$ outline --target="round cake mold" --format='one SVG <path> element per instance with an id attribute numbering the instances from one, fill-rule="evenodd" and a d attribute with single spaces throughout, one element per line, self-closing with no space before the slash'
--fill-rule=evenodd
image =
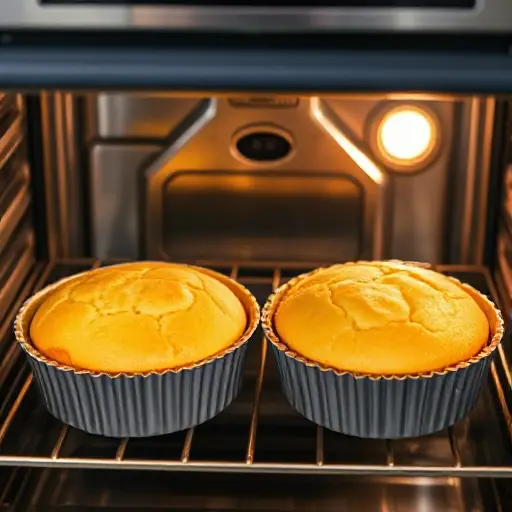
<path id="1" fill-rule="evenodd" d="M 289 348 L 279 337 L 274 324 L 274 316 L 281 301 L 291 288 L 322 270 L 318 268 L 312 272 L 295 277 L 280 287 L 269 297 L 262 311 L 262 326 L 276 360 L 281 386 L 288 401 L 299 413 L 314 423 L 340 433 L 363 438 L 392 439 L 423 436 L 439 431 L 451 426 L 468 415 L 475 405 L 488 376 L 489 368 L 496 350 L 503 337 L 504 325 L 501 313 L 487 297 L 472 287 L 452 277 L 446 277 L 461 287 L 477 302 L 489 321 L 490 333 L 488 342 L 482 350 L 471 358 L 440 370 L 404 375 L 380 375 L 343 371 L 307 359 Z"/>
<path id="2" fill-rule="evenodd" d="M 64 423 L 88 433 L 111 437 L 147 437 L 167 434 L 186 429 L 208 421 L 226 408 L 239 393 L 241 386 L 247 343 L 259 324 L 260 312 L 256 299 L 246 288 L 228 277 L 208 269 L 187 265 L 191 269 L 201 272 L 217 279 L 233 291 L 244 307 L 247 318 L 246 329 L 239 339 L 224 350 L 200 361 L 177 368 L 137 373 L 114 373 L 86 370 L 62 364 L 45 356 L 35 347 L 30 338 L 30 324 L 37 310 L 47 297 L 59 287 L 95 270 L 73 275 L 51 284 L 38 292 L 26 301 L 17 314 L 14 326 L 16 339 L 27 356 L 37 386 L 45 406 L 52 415 Z"/>

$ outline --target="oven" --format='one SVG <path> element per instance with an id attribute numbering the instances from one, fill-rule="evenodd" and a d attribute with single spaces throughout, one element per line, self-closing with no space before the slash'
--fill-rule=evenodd
<path id="1" fill-rule="evenodd" d="M 333 262 L 393 258 L 418 262 L 470 283 L 501 306 L 506 322 L 512 313 L 512 70 L 511 46 L 512 8 L 508 0 L 284 1 L 3 0 L 0 7 L 0 502 L 2 510 L 41 512 L 139 510 L 279 511 L 486 512 L 512 509 L 512 358 L 507 333 L 494 358 L 484 394 L 468 418 L 446 430 L 426 437 L 396 440 L 366 440 L 344 436 L 313 425 L 290 407 L 279 387 L 276 364 L 260 328 L 250 340 L 241 393 L 222 414 L 200 426 L 170 435 L 144 439 L 114 439 L 90 435 L 62 424 L 44 409 L 25 358 L 14 339 L 12 322 L 23 301 L 45 285 L 78 272 L 118 262 L 147 259 L 193 263 L 212 268 L 241 282 L 263 303 L 272 291 L 295 275 Z"/>

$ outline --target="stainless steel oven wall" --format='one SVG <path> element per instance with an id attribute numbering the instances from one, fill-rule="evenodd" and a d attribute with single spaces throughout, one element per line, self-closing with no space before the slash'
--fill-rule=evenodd
<path id="1" fill-rule="evenodd" d="M 501 295 L 506 311 L 512 311 L 512 139 L 510 135 L 512 128 L 512 117 L 510 113 L 511 104 L 509 102 L 509 118 L 507 126 L 507 133 L 508 147 L 506 148 L 505 165 L 505 171 L 503 177 L 503 194 L 501 200 L 501 216 L 497 244 L 497 263 L 495 271 L 495 276 L 497 283 L 500 288 Z M 509 321 L 512 316 L 509 312 Z"/>
<path id="2" fill-rule="evenodd" d="M 86 194 L 84 187 L 87 171 L 87 163 L 81 157 L 81 152 L 84 141 L 81 134 L 86 128 L 78 107 L 79 99 L 72 94 L 60 92 L 43 92 L 40 97 L 42 138 L 43 150 L 42 156 L 44 173 L 47 232 L 47 242 L 50 258 L 76 256 L 83 255 L 85 238 L 84 219 L 85 209 L 84 198 Z"/>
<path id="3" fill-rule="evenodd" d="M 25 132 L 25 112 L 21 98 L 17 95 L 0 93 L 0 319 L 4 318 L 5 313 L 11 305 L 35 261 L 34 248 L 34 234 L 30 214 L 31 201 L 29 168 L 26 156 L 27 144 Z"/>
<path id="4" fill-rule="evenodd" d="M 350 95 L 327 97 L 288 97 L 180 98 L 170 94 L 110 93 L 89 96 L 86 104 L 88 168 L 84 170 L 90 191 L 91 239 L 94 255 L 101 258 L 167 258 L 176 260 L 289 261 L 320 263 L 350 259 L 389 257 L 435 262 L 481 263 L 485 227 L 480 212 L 485 211 L 491 147 L 494 100 L 483 98 L 418 95 Z M 437 157 L 416 170 L 393 170 L 379 154 L 374 127 L 385 112 L 403 106 L 424 109 L 435 118 L 440 141 Z M 60 150 L 56 185 L 69 193 L 58 193 L 59 200 L 70 219 L 81 206 L 73 188 L 77 189 L 74 150 Z M 54 119 L 67 104 L 67 122 L 57 134 L 58 146 L 74 141 L 73 127 L 83 122 L 64 95 L 56 94 L 46 100 L 55 102 Z M 59 231 L 67 241 L 60 244 L 61 255 L 80 256 L 76 226 L 61 216 Z M 261 152 L 262 143 L 284 153 L 272 160 Z M 254 150 L 260 147 L 256 162 L 240 153 Z"/>
<path id="5" fill-rule="evenodd" d="M 48 213 L 51 252 L 53 256 L 82 256 L 86 238 L 91 240 L 94 255 L 104 258 L 160 257 L 181 260 L 295 260 L 313 264 L 355 258 L 393 257 L 436 262 L 481 263 L 485 227 L 478 212 L 485 211 L 492 135 L 494 101 L 490 99 L 441 97 L 418 95 L 345 96 L 314 98 L 269 97 L 205 98 L 180 98 L 167 94 L 146 94 L 111 93 L 88 96 L 85 109 L 78 108 L 81 98 L 61 93 L 45 93 L 42 97 Z M 436 158 L 415 172 L 393 171 L 380 157 L 373 141 L 375 122 L 386 110 L 405 105 L 427 109 L 438 121 L 440 147 Z M 255 134 L 269 134 L 290 147 L 279 160 L 251 161 L 240 154 L 236 143 Z M 84 204 L 84 186 L 89 188 L 90 203 Z M 83 223 L 84 213 L 90 213 L 90 223 Z"/>

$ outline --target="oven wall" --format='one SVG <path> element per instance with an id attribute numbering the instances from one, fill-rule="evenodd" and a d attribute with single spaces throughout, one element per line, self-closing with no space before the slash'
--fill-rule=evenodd
<path id="1" fill-rule="evenodd" d="M 60 235 L 54 251 L 60 256 L 80 256 L 88 252 L 101 259 L 159 258 L 203 262 L 219 261 L 254 262 L 296 261 L 305 265 L 363 258 L 394 258 L 441 263 L 482 263 L 486 225 L 481 214 L 487 207 L 494 101 L 488 98 L 423 95 L 340 95 L 328 97 L 259 96 L 243 97 L 180 97 L 167 93 L 107 93 L 78 96 L 58 93 L 43 95 L 43 119 L 50 148 L 47 178 L 55 195 L 54 232 Z M 428 110 L 437 121 L 440 143 L 436 158 L 415 170 L 394 170 L 378 155 L 374 126 L 387 110 L 404 104 Z M 258 161 L 240 154 L 240 140 L 245 146 Z M 281 159 L 268 159 L 275 150 Z"/>
<path id="2" fill-rule="evenodd" d="M 497 254 L 497 263 L 495 271 L 495 277 L 500 289 L 502 299 L 506 310 L 510 311 L 512 307 L 512 136 L 512 103 L 508 102 L 506 111 L 507 115 L 505 144 L 503 158 L 504 167 L 502 195 L 500 203 L 501 207 L 501 212 L 500 221 L 498 229 Z"/>
<path id="3" fill-rule="evenodd" d="M 35 256 L 34 252 L 35 240 L 31 217 L 31 182 L 29 168 L 27 160 L 27 145 L 25 112 L 22 99 L 18 95 L 0 93 L 0 319 L 3 319 L 11 307 L 20 287 L 25 281 L 35 261 Z"/>

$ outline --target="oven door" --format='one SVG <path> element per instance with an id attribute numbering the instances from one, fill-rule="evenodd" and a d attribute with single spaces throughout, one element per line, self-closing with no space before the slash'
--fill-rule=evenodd
<path id="1" fill-rule="evenodd" d="M 11 30 L 23 27 L 33 29 L 80 29 L 137 31 L 141 29 L 202 31 L 263 33 L 282 32 L 290 33 L 349 32 L 358 31 L 373 32 L 377 31 L 443 33 L 480 34 L 484 32 L 499 32 L 508 31 L 512 25 L 512 11 L 509 0 L 161 0 L 3 0 L 1 25 Z"/>

